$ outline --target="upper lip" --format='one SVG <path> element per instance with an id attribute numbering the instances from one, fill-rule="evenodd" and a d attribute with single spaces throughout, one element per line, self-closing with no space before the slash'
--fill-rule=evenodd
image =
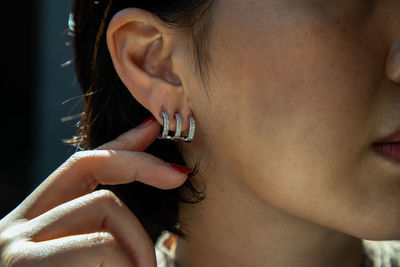
<path id="1" fill-rule="evenodd" d="M 376 143 L 381 143 L 396 142 L 400 142 L 400 129 L 398 130 L 392 134 L 377 141 Z"/>

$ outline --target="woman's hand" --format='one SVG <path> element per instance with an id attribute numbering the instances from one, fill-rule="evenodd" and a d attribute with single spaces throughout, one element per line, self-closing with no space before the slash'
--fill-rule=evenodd
<path id="1" fill-rule="evenodd" d="M 60 166 L 45 180 L 15 209 L 0 221 L 0 266 L 103 266 L 119 266 L 156 267 L 156 259 L 153 243 L 136 217 L 118 197 L 109 190 L 94 190 L 98 184 L 123 184 L 137 181 L 163 189 L 170 189 L 180 186 L 187 179 L 187 174 L 180 172 L 167 163 L 147 153 L 141 152 L 153 142 L 160 129 L 160 125 L 153 120 L 127 132 L 115 139 L 93 150 L 81 151 L 74 154 Z"/>

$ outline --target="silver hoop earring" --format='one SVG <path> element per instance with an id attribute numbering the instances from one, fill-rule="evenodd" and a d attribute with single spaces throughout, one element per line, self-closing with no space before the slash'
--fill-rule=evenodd
<path id="1" fill-rule="evenodd" d="M 192 142 L 193 138 L 194 138 L 195 128 L 195 120 L 191 115 L 189 118 L 190 123 L 189 130 L 188 138 L 187 136 L 184 140 L 184 142 L 188 142 L 188 143 Z"/>
<path id="2" fill-rule="evenodd" d="M 158 138 L 161 139 L 168 139 L 169 135 L 168 137 L 169 129 L 169 121 L 168 114 L 166 112 L 162 112 L 163 122 L 163 130 L 161 135 L 158 135 Z"/>
<path id="3" fill-rule="evenodd" d="M 176 127 L 176 131 L 174 137 L 170 140 L 182 140 L 181 134 L 182 122 L 182 118 L 180 114 L 179 113 L 175 113 L 176 123 L 177 121 Z"/>
<path id="4" fill-rule="evenodd" d="M 187 137 L 181 137 L 182 127 L 182 118 L 180 114 L 179 113 L 175 113 L 176 122 L 177 122 L 175 135 L 173 136 L 169 136 L 169 120 L 168 115 L 166 112 L 162 112 L 161 114 L 163 118 L 163 127 L 162 134 L 158 135 L 158 139 L 164 139 L 176 141 L 181 141 L 189 143 L 193 141 L 195 130 L 195 120 L 191 115 L 189 118 L 190 125 L 189 128 L 189 133 Z"/>

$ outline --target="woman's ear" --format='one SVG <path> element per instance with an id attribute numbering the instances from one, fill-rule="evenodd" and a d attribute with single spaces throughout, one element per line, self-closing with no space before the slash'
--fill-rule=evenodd
<path id="1" fill-rule="evenodd" d="M 134 8 L 127 8 L 116 13 L 110 22 L 107 31 L 107 45 L 116 71 L 122 81 L 135 99 L 151 112 L 161 125 L 163 124 L 161 113 L 164 111 L 168 113 L 170 121 L 170 130 L 175 132 L 176 124 L 174 113 L 180 113 L 182 116 L 182 130 L 189 129 L 189 123 L 187 118 L 192 115 L 188 102 L 184 93 L 180 79 L 172 70 L 174 54 L 174 39 L 178 35 L 156 16 L 149 12 L 142 9 Z"/>

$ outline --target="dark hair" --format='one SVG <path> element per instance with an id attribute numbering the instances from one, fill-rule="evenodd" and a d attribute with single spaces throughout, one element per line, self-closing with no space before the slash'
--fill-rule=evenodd
<path id="1" fill-rule="evenodd" d="M 204 78 L 204 65 L 209 61 L 206 47 L 207 33 L 211 19 L 211 8 L 214 0 L 107 0 L 103 1 L 83 0 L 74 0 L 72 6 L 74 28 L 71 33 L 74 46 L 74 59 L 77 76 L 85 101 L 83 113 L 78 125 L 77 135 L 66 141 L 81 150 L 94 148 L 117 137 L 124 132 L 136 126 L 152 114 L 135 100 L 121 81 L 113 66 L 106 43 L 106 30 L 109 23 L 114 14 L 127 7 L 137 7 L 151 12 L 169 25 L 175 29 L 183 29 L 191 36 L 193 45 L 194 57 L 196 61 L 196 68 Z M 180 226 L 178 219 L 178 205 L 180 201 L 194 204 L 204 199 L 205 185 L 202 190 L 198 190 L 191 180 L 197 173 L 199 161 L 193 166 L 193 170 L 183 185 L 178 188 L 167 190 L 159 189 L 139 182 L 123 185 L 97 187 L 111 189 L 128 206 L 141 222 L 154 244 L 162 231 L 167 230 L 186 239 L 188 234 Z M 146 151 L 166 161 L 184 165 L 180 144 L 169 141 L 157 139 Z"/>

